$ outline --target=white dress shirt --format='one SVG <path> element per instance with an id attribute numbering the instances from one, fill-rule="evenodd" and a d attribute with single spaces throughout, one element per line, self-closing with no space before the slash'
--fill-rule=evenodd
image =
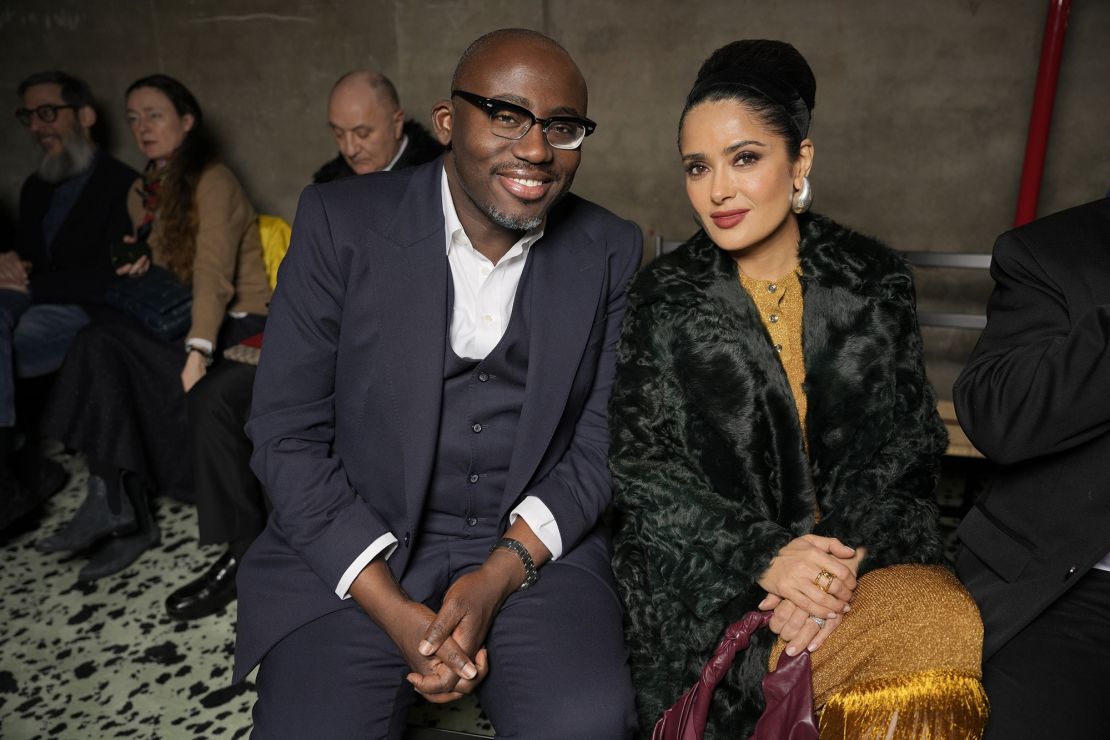
<path id="1" fill-rule="evenodd" d="M 518 287 L 530 249 L 544 234 L 543 226 L 528 232 L 495 264 L 475 249 L 460 222 L 451 196 L 445 171 L 441 171 L 441 196 L 445 227 L 446 254 L 453 284 L 454 298 L 449 333 L 451 347 L 460 358 L 483 360 L 501 340 L 509 324 Z M 510 512 L 510 525 L 521 517 L 556 559 L 562 555 L 561 535 L 552 512 L 538 497 L 528 496 Z M 336 589 L 337 596 L 348 598 L 350 585 L 365 566 L 380 555 L 389 558 L 397 547 L 397 537 L 390 532 L 377 539 L 353 561 L 343 575 Z"/>

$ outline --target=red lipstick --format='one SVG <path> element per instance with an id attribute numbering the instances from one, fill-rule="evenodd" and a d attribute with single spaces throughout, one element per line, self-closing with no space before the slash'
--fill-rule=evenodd
<path id="1" fill-rule="evenodd" d="M 725 229 L 731 228 L 739 224 L 745 217 L 750 209 L 736 209 L 738 210 L 720 211 L 711 213 L 710 217 L 718 228 Z"/>

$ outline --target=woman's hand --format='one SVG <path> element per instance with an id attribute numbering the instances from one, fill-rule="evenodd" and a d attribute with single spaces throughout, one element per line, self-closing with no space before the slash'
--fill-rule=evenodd
<path id="1" fill-rule="evenodd" d="M 850 566 L 861 555 L 854 549 L 833 538 L 808 534 L 793 540 L 781 549 L 758 580 L 758 584 L 767 592 L 792 603 L 807 614 L 833 620 L 850 609 L 848 603 L 851 599 L 856 585 L 855 568 Z"/>
<path id="2" fill-rule="evenodd" d="M 144 254 L 132 263 L 126 264 L 121 266 L 116 269 L 116 274 L 120 276 L 135 277 L 140 276 L 149 270 L 151 262 L 148 256 Z M 136 243 L 135 236 L 125 235 L 122 239 L 123 243 L 131 244 Z"/>
<path id="3" fill-rule="evenodd" d="M 24 293 L 28 293 L 29 264 L 21 260 L 15 251 L 0 253 L 0 289 L 8 289 Z"/>
<path id="4" fill-rule="evenodd" d="M 773 595 L 769 595 L 759 606 L 760 609 L 774 609 L 774 613 L 769 623 L 769 629 L 788 643 L 785 652 L 792 657 L 803 650 L 816 651 L 841 622 L 841 617 L 817 619 L 789 601 Z"/>
<path id="5" fill-rule="evenodd" d="M 116 269 L 116 274 L 120 276 L 132 277 L 139 277 L 150 269 L 150 260 L 146 255 L 142 255 L 134 262 L 121 266 Z"/>
<path id="6" fill-rule="evenodd" d="M 191 389 L 206 373 L 207 369 L 206 358 L 200 352 L 194 351 L 189 351 L 187 355 L 186 363 L 181 373 L 181 381 L 185 392 L 188 393 Z"/>

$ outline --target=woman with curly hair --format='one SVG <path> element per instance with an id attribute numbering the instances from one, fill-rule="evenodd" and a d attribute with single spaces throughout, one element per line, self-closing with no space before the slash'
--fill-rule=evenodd
<path id="1" fill-rule="evenodd" d="M 650 264 L 632 283 L 610 409 L 617 526 L 614 567 L 627 612 L 627 630 L 643 732 L 692 684 L 727 626 L 751 609 L 774 610 L 769 632 L 759 633 L 714 693 L 706 738 L 748 738 L 762 709 L 761 680 L 782 653 L 812 652 L 814 692 L 822 738 L 977 738 L 986 719 L 986 703 L 980 680 L 982 626 L 974 603 L 945 566 L 932 495 L 947 438 L 924 369 L 911 274 L 904 260 L 884 245 L 809 211 L 814 146 L 809 133 L 816 83 L 808 64 L 791 45 L 776 41 L 737 41 L 717 50 L 703 65 L 686 102 L 678 130 L 687 194 L 702 228 L 677 251 Z"/>
<path id="2" fill-rule="evenodd" d="M 81 333 L 70 350 L 53 391 L 44 426 L 46 433 L 88 456 L 90 474 L 86 499 L 73 519 L 57 533 L 37 543 L 42 551 L 81 550 L 107 538 L 78 576 L 89 581 L 121 570 L 159 540 L 159 531 L 149 508 L 147 489 L 187 500 L 193 495 L 184 397 L 217 357 L 219 349 L 262 331 L 270 292 L 262 256 L 256 212 L 234 174 L 218 160 L 197 100 L 181 82 L 160 73 L 137 80 L 126 90 L 127 119 L 138 148 L 150 161 L 129 196 L 128 206 L 136 231 L 131 243 L 146 243 L 146 253 L 119 267 L 120 280 L 138 278 L 154 265 L 192 288 L 191 320 L 183 346 L 158 338 L 124 317 L 97 322 Z"/>

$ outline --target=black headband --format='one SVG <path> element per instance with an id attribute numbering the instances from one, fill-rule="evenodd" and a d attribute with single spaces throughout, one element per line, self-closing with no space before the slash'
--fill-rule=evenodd
<path id="1" fill-rule="evenodd" d="M 770 75 L 754 73 L 750 70 L 732 69 L 725 69 L 709 75 L 697 81 L 690 94 L 690 99 L 695 99 L 710 88 L 719 87 L 745 87 L 783 108 L 803 139 L 807 137 L 811 119 L 809 107 L 793 87 Z"/>

